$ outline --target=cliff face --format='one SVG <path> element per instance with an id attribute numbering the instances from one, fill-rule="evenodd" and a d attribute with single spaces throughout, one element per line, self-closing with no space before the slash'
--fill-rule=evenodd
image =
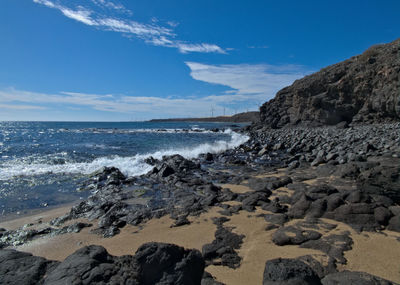
<path id="1" fill-rule="evenodd" d="M 275 98 L 263 104 L 260 109 L 260 118 L 262 124 L 273 128 L 291 125 L 332 125 L 344 121 L 358 123 L 369 123 L 400 120 L 400 38 L 391 43 L 373 46 L 360 55 L 351 58 L 342 62 L 327 67 L 315 73 L 296 81 L 292 85 L 281 90 L 277 93 Z"/>

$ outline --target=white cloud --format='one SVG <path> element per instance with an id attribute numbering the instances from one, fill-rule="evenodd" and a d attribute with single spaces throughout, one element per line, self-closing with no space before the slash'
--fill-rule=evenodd
<path id="1" fill-rule="evenodd" d="M 158 97 L 147 97 L 143 96 L 139 97 L 109 94 L 102 95 L 71 92 L 62 92 L 55 94 L 50 94 L 18 90 L 13 88 L 9 88 L 4 90 L 0 90 L 0 107 L 5 106 L 25 106 L 27 110 L 46 109 L 49 114 L 56 109 L 61 114 L 68 115 L 68 109 L 72 109 L 80 108 L 86 112 L 90 110 L 95 110 L 109 113 L 124 114 L 129 115 L 134 114 L 143 119 L 181 117 L 201 117 L 210 116 L 211 107 L 215 110 L 214 115 L 222 115 L 223 109 L 227 114 L 231 114 L 235 111 L 245 111 L 246 107 L 238 107 L 239 105 L 244 106 L 244 103 L 248 104 L 248 97 L 245 95 L 237 95 L 233 96 L 229 95 L 198 97 L 183 98 L 175 97 L 164 98 Z M 36 118 L 28 118 L 32 121 Z M 257 109 L 254 104 L 253 109 Z M 20 111 L 24 107 L 19 107 Z"/>
<path id="2" fill-rule="evenodd" d="M 278 90 L 289 85 L 295 80 L 302 77 L 308 72 L 300 66 L 290 65 L 275 66 L 264 64 L 259 64 L 251 65 L 247 64 L 229 65 L 210 65 L 193 62 L 185 62 L 192 72 L 190 74 L 194 79 L 209 83 L 223 85 L 233 89 L 224 93 L 232 95 L 225 96 L 225 100 L 239 100 L 239 98 L 247 98 L 247 100 L 259 100 L 266 101 L 272 98 Z M 221 96 L 217 96 L 221 100 Z"/>
<path id="3" fill-rule="evenodd" d="M 98 24 L 89 16 L 91 15 L 91 11 L 85 10 L 83 9 L 73 10 L 66 8 L 61 8 L 60 11 L 67 17 L 91 26 L 95 26 Z"/>
<path id="4" fill-rule="evenodd" d="M 180 24 L 178 22 L 172 21 L 167 21 L 167 24 L 172 27 L 174 28 L 178 26 Z"/>
<path id="5" fill-rule="evenodd" d="M 102 7 L 115 10 L 119 12 L 125 13 L 129 15 L 133 14 L 132 13 L 131 11 L 121 4 L 110 1 L 102 0 L 91 0 L 94 4 L 99 6 Z"/>
<path id="6" fill-rule="evenodd" d="M 98 19 L 96 25 L 110 31 L 133 34 L 141 38 L 147 39 L 148 38 L 155 38 L 163 36 L 168 36 L 173 35 L 171 30 L 165 28 L 152 25 L 148 25 L 139 23 L 134 21 L 128 21 L 120 20 L 112 18 L 101 18 L 103 19 Z"/>
<path id="7" fill-rule="evenodd" d="M 169 28 L 158 25 L 158 20 L 152 19 L 152 24 L 145 24 L 125 18 L 125 19 L 113 17 L 112 15 L 105 15 L 101 13 L 96 13 L 93 9 L 89 9 L 82 6 L 78 6 L 73 9 L 69 7 L 50 0 L 33 0 L 34 3 L 40 4 L 53 9 L 59 10 L 64 16 L 90 26 L 93 26 L 103 30 L 117 32 L 129 37 L 131 36 L 135 36 L 153 45 L 173 48 L 177 48 L 182 53 L 196 52 L 205 53 L 226 53 L 226 51 L 220 47 L 214 44 L 202 43 L 189 43 L 182 41 L 176 39 L 177 35 L 171 30 L 178 25 L 174 21 L 167 22 Z M 102 0 L 91 0 L 95 5 L 114 9 L 114 10 L 129 11 L 129 15 L 133 14 L 122 5 L 116 4 L 110 1 Z"/>
<path id="8" fill-rule="evenodd" d="M 266 45 L 261 45 L 263 46 L 248 46 L 248 48 L 253 49 L 267 49 L 270 47 Z"/>
<path id="9" fill-rule="evenodd" d="M 295 80 L 309 73 L 302 66 L 288 65 L 276 66 L 263 64 L 211 65 L 193 62 L 185 62 L 191 71 L 191 76 L 196 80 L 225 86 L 229 89 L 219 94 L 212 94 L 205 96 L 187 96 L 183 98 L 172 96 L 164 98 L 160 97 L 130 96 L 111 94 L 92 94 L 73 92 L 61 92 L 54 94 L 41 93 L 19 90 L 12 88 L 0 90 L 0 108 L 17 110 L 40 110 L 45 108 L 49 111 L 56 110 L 68 117 L 68 108 L 82 108 L 82 110 L 95 110 L 108 113 L 129 114 L 134 114 L 143 119 L 175 117 L 199 117 L 210 116 L 210 109 L 216 110 L 215 114 L 221 115 L 224 110 L 227 114 L 231 114 L 235 111 L 242 112 L 248 110 L 256 110 L 260 104 L 272 98 L 278 90 L 290 84 Z"/>
<path id="10" fill-rule="evenodd" d="M 216 45 L 212 44 L 204 44 L 206 43 L 198 44 L 192 44 L 180 43 L 176 43 L 176 47 L 178 48 L 180 52 L 184 53 L 193 52 L 212 53 L 226 53 L 223 49 Z"/>

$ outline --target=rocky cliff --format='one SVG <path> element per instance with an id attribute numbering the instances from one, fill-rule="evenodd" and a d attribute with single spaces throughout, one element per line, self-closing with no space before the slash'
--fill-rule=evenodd
<path id="1" fill-rule="evenodd" d="M 281 90 L 277 93 L 275 98 L 263 104 L 260 109 L 261 124 L 274 128 L 293 125 L 333 125 L 343 121 L 357 123 L 375 123 L 385 121 L 399 121 L 400 117 L 400 38 L 391 43 L 373 46 L 360 55 L 322 69 L 320 71 L 295 81 L 292 85 Z"/>

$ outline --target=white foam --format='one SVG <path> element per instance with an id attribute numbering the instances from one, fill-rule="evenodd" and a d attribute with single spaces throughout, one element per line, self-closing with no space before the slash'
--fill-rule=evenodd
<path id="1" fill-rule="evenodd" d="M 102 128 L 96 129 L 60 129 L 59 132 L 80 133 L 84 133 L 107 134 L 120 134 L 141 133 L 173 133 L 171 134 L 180 133 L 193 133 L 197 134 L 202 133 L 206 134 L 215 133 L 223 133 L 223 131 L 218 131 L 220 132 L 215 131 L 207 130 L 203 128 L 199 128 L 194 126 L 186 129 L 180 128 L 169 128 L 147 129 L 146 128 L 140 129 L 100 129 Z"/>
<path id="2" fill-rule="evenodd" d="M 89 174 L 105 166 L 109 167 L 113 166 L 119 168 L 125 175 L 132 176 L 144 174 L 153 168 L 144 162 L 145 159 L 151 156 L 157 159 L 161 159 L 165 155 L 179 154 L 186 158 L 194 158 L 203 153 L 218 153 L 233 148 L 242 144 L 248 140 L 248 136 L 236 133 L 230 130 L 227 130 L 223 133 L 231 135 L 230 141 L 221 140 L 213 143 L 206 143 L 193 147 L 161 150 L 154 153 L 140 154 L 130 157 L 124 157 L 118 156 L 97 158 L 91 162 L 73 163 L 69 163 L 53 165 L 44 163 L 27 163 L 12 161 L 3 164 L 0 169 L 0 180 L 6 180 L 16 176 L 28 176 L 45 174 L 49 173 L 64 174 Z"/>

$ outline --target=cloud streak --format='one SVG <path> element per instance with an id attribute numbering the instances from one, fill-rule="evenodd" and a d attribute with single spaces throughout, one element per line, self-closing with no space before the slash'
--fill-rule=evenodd
<path id="1" fill-rule="evenodd" d="M 114 10 L 118 12 L 124 13 L 130 15 L 132 15 L 132 12 L 120 3 L 115 3 L 111 1 L 103 0 L 91 0 L 94 4 L 100 7 Z"/>
<path id="2" fill-rule="evenodd" d="M 105 112 L 132 114 L 138 114 L 142 119 L 176 117 L 184 117 L 209 116 L 210 107 L 223 109 L 225 107 L 220 103 L 227 102 L 218 96 L 212 96 L 189 98 L 172 98 L 150 97 L 136 97 L 111 94 L 102 95 L 71 92 L 62 92 L 55 94 L 50 94 L 18 90 L 13 88 L 9 88 L 5 90 L 0 90 L 0 109 L 3 106 L 32 106 L 31 110 L 37 109 L 58 110 L 64 112 L 66 108 L 73 107 L 82 107 L 86 111 L 90 109 Z M 226 108 L 227 114 L 233 112 L 233 109 Z M 22 107 L 18 109 L 22 110 Z M 236 99 L 241 100 L 241 98 Z"/>
<path id="3" fill-rule="evenodd" d="M 147 43 L 152 45 L 179 49 L 178 50 L 182 53 L 198 52 L 201 53 L 219 53 L 223 54 L 227 52 L 217 45 L 206 43 L 190 43 L 176 39 L 177 36 L 172 29 L 177 26 L 172 22 L 168 22 L 169 27 L 165 27 L 158 25 L 154 22 L 151 24 L 145 24 L 125 18 L 118 18 L 100 13 L 96 12 L 92 9 L 79 6 L 72 8 L 54 1 L 48 0 L 33 0 L 33 2 L 54 9 L 58 10 L 65 16 L 86 25 L 95 27 L 102 30 L 121 33 L 127 36 L 133 36 L 145 41 Z M 103 0 L 91 0 L 95 5 L 125 12 L 127 14 L 131 15 L 132 13 L 122 5 L 113 3 L 114 2 Z"/>
<path id="4" fill-rule="evenodd" d="M 194 62 L 185 62 L 190 69 L 190 74 L 193 79 L 213 84 L 224 85 L 231 89 L 225 92 L 230 96 L 229 98 L 218 96 L 227 100 L 239 100 L 243 99 L 252 100 L 262 100 L 262 102 L 272 99 L 276 92 L 282 88 L 291 84 L 293 81 L 302 77 L 309 72 L 301 66 L 291 65 L 284 65 L 278 66 L 263 64 L 258 64 L 252 65 L 248 64 L 226 65 L 211 65 Z"/>
<path id="5" fill-rule="evenodd" d="M 0 104 L 0 109 L 20 110 L 43 110 L 47 109 L 45 107 L 30 105 L 23 105 L 5 104 Z"/>

